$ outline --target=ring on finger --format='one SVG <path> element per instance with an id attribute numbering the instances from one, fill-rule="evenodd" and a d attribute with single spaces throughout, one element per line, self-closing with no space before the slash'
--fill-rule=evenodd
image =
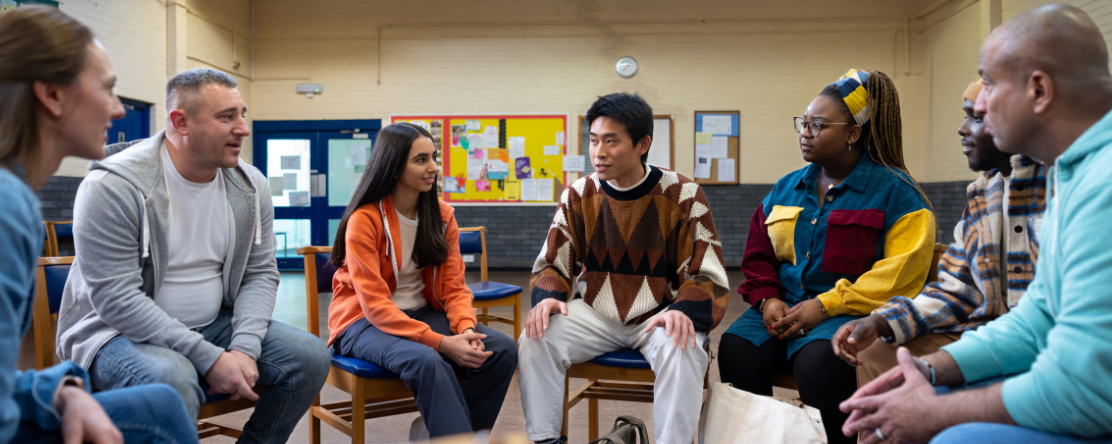
<path id="1" fill-rule="evenodd" d="M 886 439 L 886 438 L 883 434 L 879 428 L 875 429 L 875 435 L 882 441 Z"/>

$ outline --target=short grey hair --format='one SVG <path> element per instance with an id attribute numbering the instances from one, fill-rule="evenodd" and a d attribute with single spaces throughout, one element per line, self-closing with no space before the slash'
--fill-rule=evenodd
<path id="1" fill-rule="evenodd" d="M 198 110 L 199 104 L 196 99 L 203 87 L 213 83 L 236 89 L 237 83 L 233 77 L 223 72 L 209 68 L 199 68 L 181 72 L 168 82 L 166 93 L 166 105 L 168 114 L 176 109 L 183 109 L 188 115 L 195 115 Z"/>

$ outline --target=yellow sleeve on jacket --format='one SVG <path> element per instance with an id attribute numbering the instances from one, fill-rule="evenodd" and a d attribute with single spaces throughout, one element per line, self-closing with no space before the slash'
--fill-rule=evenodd
<path id="1" fill-rule="evenodd" d="M 915 297 L 923 287 L 933 262 L 933 248 L 935 241 L 935 221 L 933 213 L 928 209 L 922 209 L 903 216 L 894 223 L 885 236 L 884 258 L 874 263 L 873 267 L 852 283 L 846 279 L 839 280 L 832 289 L 817 297 L 831 316 L 846 315 L 867 315 L 884 304 L 893 296 Z"/>

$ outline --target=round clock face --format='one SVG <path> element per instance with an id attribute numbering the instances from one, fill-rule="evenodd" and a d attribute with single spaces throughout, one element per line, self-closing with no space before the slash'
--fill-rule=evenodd
<path id="1" fill-rule="evenodd" d="M 623 78 L 631 78 L 638 72 L 638 64 L 636 60 L 629 56 L 618 59 L 615 68 L 618 75 Z"/>

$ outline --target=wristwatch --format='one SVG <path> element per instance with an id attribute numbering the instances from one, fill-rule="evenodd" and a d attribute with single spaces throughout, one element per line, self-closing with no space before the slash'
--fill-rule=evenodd
<path id="1" fill-rule="evenodd" d="M 758 302 L 756 306 L 758 312 L 763 314 L 763 307 L 764 303 L 768 300 L 767 298 L 759 301 Z"/>

